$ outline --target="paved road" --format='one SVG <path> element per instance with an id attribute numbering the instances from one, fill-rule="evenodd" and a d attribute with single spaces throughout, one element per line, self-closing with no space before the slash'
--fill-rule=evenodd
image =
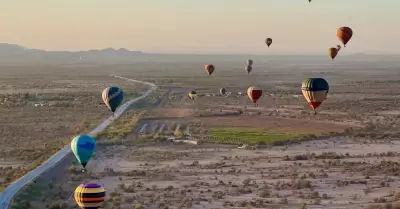
<path id="1" fill-rule="evenodd" d="M 7 187 L 0 195 L 0 209 L 7 209 L 12 199 L 19 190 L 32 180 L 54 166 L 71 152 L 70 145 L 68 145 L 62 149 L 51 157 L 45 162 L 41 165 L 35 169 L 31 171 Z M 155 84 L 147 82 L 131 79 L 124 77 L 119 76 L 111 75 L 113 77 L 130 81 L 131 82 L 140 83 L 151 86 L 151 88 L 141 96 L 127 102 L 120 106 L 115 113 L 115 116 L 110 117 L 104 121 L 98 126 L 87 134 L 92 136 L 100 132 L 110 125 L 112 121 L 116 119 L 121 116 L 124 111 L 131 105 L 136 102 L 146 97 L 158 87 Z"/>

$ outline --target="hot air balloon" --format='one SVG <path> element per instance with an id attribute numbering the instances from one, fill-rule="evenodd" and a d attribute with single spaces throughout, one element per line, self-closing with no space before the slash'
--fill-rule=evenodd
<path id="1" fill-rule="evenodd" d="M 247 94 L 250 100 L 254 103 L 256 103 L 258 99 L 262 96 L 262 90 L 258 87 L 256 87 L 252 86 L 254 87 L 249 87 L 247 91 Z"/>
<path id="2" fill-rule="evenodd" d="M 272 39 L 271 38 L 267 38 L 265 41 L 268 47 L 269 48 L 272 43 Z"/>
<path id="3" fill-rule="evenodd" d="M 117 87 L 109 87 L 105 89 L 104 89 L 102 93 L 102 97 L 104 102 L 110 110 L 114 113 L 118 106 L 122 103 L 124 94 L 122 90 L 123 89 L 121 89 Z"/>
<path id="4" fill-rule="evenodd" d="M 338 52 L 341 50 L 341 45 L 337 45 L 336 48 Z"/>
<path id="5" fill-rule="evenodd" d="M 322 102 L 327 98 L 327 94 L 329 90 L 329 85 L 327 81 L 325 79 L 321 78 L 309 78 L 305 80 L 304 80 L 302 84 L 302 91 L 303 95 L 312 109 L 315 111 L 315 109 L 319 107 Z"/>
<path id="6" fill-rule="evenodd" d="M 226 89 L 225 88 L 221 88 L 220 91 L 221 96 L 226 96 Z"/>
<path id="7" fill-rule="evenodd" d="M 96 147 L 96 142 L 92 137 L 85 135 L 79 135 L 72 140 L 71 145 L 71 149 L 79 163 L 83 166 L 84 169 L 95 151 Z"/>
<path id="8" fill-rule="evenodd" d="M 245 71 L 249 74 L 252 70 L 252 66 L 250 65 L 246 65 L 245 67 Z"/>
<path id="9" fill-rule="evenodd" d="M 214 65 L 210 64 L 209 64 L 205 66 L 205 69 L 207 73 L 211 76 L 211 75 L 215 70 L 215 69 Z"/>
<path id="10" fill-rule="evenodd" d="M 329 48 L 328 51 L 329 56 L 333 59 L 332 60 L 337 56 L 338 52 L 337 48 Z"/>
<path id="11" fill-rule="evenodd" d="M 197 95 L 197 92 L 195 91 L 191 91 L 188 95 L 191 100 L 194 100 Z"/>
<path id="12" fill-rule="evenodd" d="M 81 184 L 75 189 L 74 196 L 75 200 L 79 207 L 83 209 L 97 209 L 101 207 L 105 199 L 105 191 L 103 187 L 101 185 L 97 184 Z"/>
<path id="13" fill-rule="evenodd" d="M 249 59 L 247 61 L 247 65 L 251 65 L 250 66 L 253 64 L 253 60 Z"/>
<path id="14" fill-rule="evenodd" d="M 337 35 L 340 41 L 343 43 L 344 47 L 346 47 L 346 45 L 351 38 L 353 34 L 353 32 L 351 28 L 347 27 L 342 27 L 338 29 L 337 30 Z"/>

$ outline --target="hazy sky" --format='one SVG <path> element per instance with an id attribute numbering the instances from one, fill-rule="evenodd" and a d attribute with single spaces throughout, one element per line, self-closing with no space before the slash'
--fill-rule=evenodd
<path id="1" fill-rule="evenodd" d="M 77 50 L 96 49 L 110 47 L 161 53 L 253 53 L 257 54 L 284 53 L 327 53 L 327 48 L 339 43 L 336 34 L 336 29 L 341 26 L 350 26 L 354 32 L 353 39 L 349 42 L 346 52 L 389 53 L 400 53 L 400 0 L 313 0 L 310 5 L 307 0 L 2 0 L 0 8 L 0 42 L 18 44 L 32 48 L 52 50 Z M 267 50 L 263 40 L 267 37 L 273 38 L 272 48 Z"/>

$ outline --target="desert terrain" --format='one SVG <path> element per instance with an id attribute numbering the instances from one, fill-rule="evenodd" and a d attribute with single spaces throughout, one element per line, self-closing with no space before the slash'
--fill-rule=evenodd
<path id="1" fill-rule="evenodd" d="M 101 64 L 85 65 L 75 64 L 61 67 L 52 63 L 44 67 L 34 66 L 8 66 L 1 73 L 3 98 L 16 97 L 7 107 L 6 98 L 2 105 L 2 138 L 0 139 L 3 163 L 1 177 L 6 176 L 10 165 L 20 169 L 27 167 L 34 153 L 37 158 L 45 158 L 68 143 L 74 135 L 82 134 L 110 115 L 107 109 L 101 105 L 101 90 L 108 85 L 120 86 L 133 97 L 147 88 L 108 76 L 112 74 L 155 83 L 159 89 L 143 102 L 133 107 L 103 133 L 97 137 L 98 149 L 88 167 L 88 173 L 82 173 L 80 166 L 71 160 L 63 163 L 58 172 L 44 175 L 27 186 L 14 200 L 11 208 L 77 208 L 72 196 L 75 187 L 81 183 L 97 182 L 103 185 L 108 193 L 104 208 L 309 208 L 400 208 L 396 201 L 400 199 L 398 188 L 399 165 L 398 140 L 400 84 L 399 63 L 396 59 L 344 56 L 334 62 L 317 57 L 297 56 L 229 56 L 162 55 L 128 64 Z M 330 84 L 328 98 L 314 114 L 307 105 L 300 90 L 302 80 L 309 77 L 324 77 Z M 265 93 L 254 106 L 246 96 L 237 94 L 254 85 L 260 86 Z M 199 146 L 169 142 L 171 137 L 199 141 Z M 244 67 L 247 58 L 254 59 L 254 69 L 250 75 L 245 74 Z M 213 63 L 216 67 L 215 73 L 209 77 L 204 70 L 204 63 Z M 58 105 L 38 107 L 28 104 L 46 99 Z M 187 93 L 194 89 L 199 95 L 194 103 L 187 98 Z M 231 94 L 227 97 L 218 96 L 220 87 L 225 87 Z M 253 149 L 237 149 L 241 144 L 249 144 Z M 139 132 L 146 123 L 147 131 L 140 136 Z M 161 124 L 166 124 L 165 131 L 156 131 Z M 10 142 L 15 142 L 19 146 L 10 146 Z"/>
<path id="2" fill-rule="evenodd" d="M 95 75 L 78 68 L 72 69 L 56 66 L 20 66 L 2 66 L 0 71 L 0 122 L 0 166 L 5 169 L 1 172 L 0 180 L 4 187 L 29 170 L 34 168 L 61 148 L 68 144 L 74 136 L 89 131 L 99 123 L 111 115 L 102 101 L 101 94 L 103 89 L 109 86 L 118 85 L 127 90 L 126 99 L 136 97 L 146 86 L 115 78 L 106 74 Z"/>

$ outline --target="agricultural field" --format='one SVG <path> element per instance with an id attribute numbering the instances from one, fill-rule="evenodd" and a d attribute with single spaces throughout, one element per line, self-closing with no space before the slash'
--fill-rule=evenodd
<path id="1" fill-rule="evenodd" d="M 83 133 L 110 115 L 98 96 L 102 88 L 111 83 L 133 92 L 143 91 L 147 87 L 111 78 L 109 73 L 154 83 L 158 86 L 158 90 L 143 102 L 136 104 L 97 138 L 98 148 L 93 160 L 88 164 L 88 172 L 82 174 L 80 166 L 71 159 L 60 164 L 57 174 L 47 174 L 33 182 L 14 200 L 12 208 L 77 208 L 71 195 L 77 185 L 83 182 L 103 183 L 108 195 L 104 208 L 295 208 L 398 208 L 398 161 L 399 113 L 400 62 L 372 60 L 358 57 L 343 57 L 341 62 L 322 61 L 317 57 L 272 57 L 252 56 L 254 63 L 253 72 L 249 75 L 243 70 L 247 56 L 187 56 L 171 55 L 131 64 L 86 66 L 81 70 L 79 66 L 68 66 L 69 73 L 59 75 L 65 80 L 72 80 L 77 90 L 81 84 L 87 87 L 80 94 L 93 96 L 87 105 L 79 103 L 81 110 L 68 115 L 48 114 L 67 107 L 46 111 L 40 119 L 48 117 L 76 124 L 73 119 L 91 122 L 86 127 L 65 133 L 53 131 L 58 144 L 66 145 L 74 134 Z M 309 77 L 324 77 L 330 84 L 328 98 L 314 114 L 305 102 L 300 90 L 302 80 Z M 245 95 L 238 95 L 254 85 L 261 87 L 264 93 L 255 106 Z M 174 144 L 165 139 L 173 135 L 198 141 L 200 145 Z M 204 70 L 204 63 L 213 63 L 216 67 L 215 73 L 209 77 Z M 14 140 L 23 146 L 33 146 L 26 139 L 16 135 Z M 187 93 L 195 89 L 199 95 L 194 102 L 188 99 Z M 225 87 L 230 95 L 224 98 L 218 94 L 220 87 Z M 53 88 L 67 88 L 51 81 L 60 79 L 46 78 Z M 137 134 L 143 125 L 148 125 L 149 131 L 142 135 Z M 158 133 L 154 130 L 161 124 L 166 124 L 165 130 Z M 243 144 L 252 145 L 253 149 L 238 149 Z M 42 137 L 39 143 L 51 144 Z M 50 70 L 35 77 L 40 80 L 41 75 L 49 74 Z M 176 128 L 179 124 L 182 132 L 177 134 Z M 53 147 L 54 151 L 63 146 Z M 10 71 L 8 77 L 16 72 Z M 27 116 L 21 113 L 21 119 Z"/>

